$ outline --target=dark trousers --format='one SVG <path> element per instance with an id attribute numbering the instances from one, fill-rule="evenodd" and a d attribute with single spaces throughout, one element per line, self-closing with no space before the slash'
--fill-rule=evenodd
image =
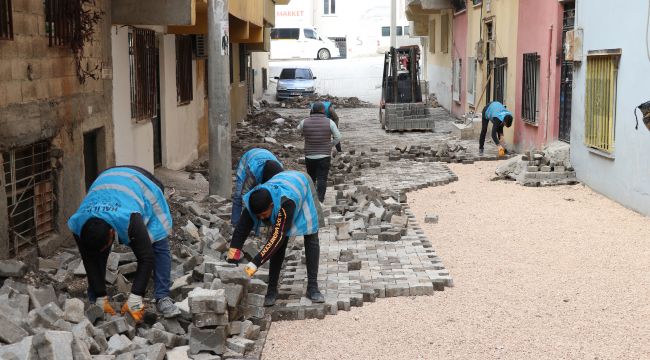
<path id="1" fill-rule="evenodd" d="M 306 260 L 308 283 L 308 288 L 318 288 L 317 278 L 319 263 L 319 242 L 318 233 L 307 235 L 304 236 L 304 243 Z M 273 255 L 270 260 L 269 277 L 269 291 L 273 291 L 277 290 L 280 273 L 285 256 L 288 243 L 288 238 L 285 236 L 283 243 L 277 251 Z"/>
<path id="2" fill-rule="evenodd" d="M 306 168 L 307 172 L 312 179 L 316 187 L 319 201 L 324 202 L 327 185 L 328 176 L 331 162 L 331 158 L 329 156 L 324 158 L 318 159 L 312 159 L 306 158 Z"/>
<path id="3" fill-rule="evenodd" d="M 484 149 L 484 145 L 487 132 L 490 121 L 484 117 L 482 119 L 482 126 L 479 141 L 479 149 L 482 150 Z"/>

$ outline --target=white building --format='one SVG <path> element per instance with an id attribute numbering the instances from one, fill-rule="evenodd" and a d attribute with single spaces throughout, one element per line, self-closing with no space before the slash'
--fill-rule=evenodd
<path id="1" fill-rule="evenodd" d="M 390 0 L 293 0 L 288 5 L 276 6 L 276 27 L 306 26 L 316 28 L 321 36 L 335 39 L 339 44 L 345 42 L 345 48 L 340 47 L 342 55 L 346 52 L 348 57 L 373 55 L 385 52 L 390 44 Z M 420 45 L 420 38 L 410 38 L 409 22 L 405 15 L 405 0 L 397 0 L 397 27 L 396 32 L 399 45 Z"/>

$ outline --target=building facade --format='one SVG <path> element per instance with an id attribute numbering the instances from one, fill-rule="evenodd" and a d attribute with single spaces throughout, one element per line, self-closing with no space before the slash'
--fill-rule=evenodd
<path id="1" fill-rule="evenodd" d="M 577 0 L 575 4 L 575 22 L 576 32 L 571 43 L 571 56 L 574 60 L 571 135 L 571 161 L 579 179 L 590 187 L 630 208 L 646 215 L 650 215 L 650 163 L 644 155 L 650 152 L 650 134 L 642 123 L 635 129 L 636 121 L 634 111 L 642 118 L 636 107 L 650 99 L 650 83 L 643 80 L 650 71 L 650 44 L 645 36 L 648 30 L 648 2 L 639 0 L 627 2 L 625 8 L 604 0 Z M 601 19 L 626 19 L 617 22 L 615 28 L 604 26 Z"/>
<path id="2" fill-rule="evenodd" d="M 89 13 L 81 14 L 81 3 L 63 10 L 58 0 L 0 0 L 0 25 L 0 162 L 3 175 L 0 179 L 0 258 L 15 256 L 24 250 L 37 255 L 46 255 L 71 238 L 65 224 L 68 217 L 75 211 L 87 188 L 101 170 L 114 163 L 112 113 L 112 82 L 107 74 L 111 60 L 110 23 L 111 11 L 108 1 L 99 0 L 85 8 Z M 82 30 L 74 25 L 83 18 L 93 23 L 92 42 L 75 42 L 74 37 L 82 34 Z M 84 56 L 74 56 L 81 48 Z"/>

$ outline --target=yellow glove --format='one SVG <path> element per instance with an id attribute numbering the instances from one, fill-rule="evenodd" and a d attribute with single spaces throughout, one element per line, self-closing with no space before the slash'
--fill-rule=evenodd
<path id="1" fill-rule="evenodd" d="M 257 267 L 254 263 L 250 262 L 245 266 L 244 270 L 251 279 L 253 276 L 257 271 Z"/>
<path id="2" fill-rule="evenodd" d="M 95 304 L 102 308 L 105 314 L 116 315 L 115 311 L 110 304 L 110 303 L 107 296 L 97 298 Z"/>
<path id="3" fill-rule="evenodd" d="M 121 311 L 122 316 L 128 312 L 133 318 L 137 323 L 141 323 L 143 320 L 145 312 L 144 309 L 144 305 L 142 301 L 142 296 L 134 295 L 135 294 L 130 294 L 128 299 L 126 303 L 122 306 Z"/>
<path id="4" fill-rule="evenodd" d="M 506 152 L 504 147 L 500 145 L 498 147 L 498 156 L 502 157 L 505 156 Z"/>

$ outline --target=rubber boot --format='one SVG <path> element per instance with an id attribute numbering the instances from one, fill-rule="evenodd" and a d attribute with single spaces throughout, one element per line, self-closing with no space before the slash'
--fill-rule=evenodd
<path id="1" fill-rule="evenodd" d="M 319 263 L 319 251 L 320 253 L 319 244 L 318 233 L 314 234 L 304 236 L 305 254 L 306 260 L 308 283 L 306 297 L 315 303 L 322 303 L 325 301 L 324 296 L 319 292 L 317 279 Z"/>

